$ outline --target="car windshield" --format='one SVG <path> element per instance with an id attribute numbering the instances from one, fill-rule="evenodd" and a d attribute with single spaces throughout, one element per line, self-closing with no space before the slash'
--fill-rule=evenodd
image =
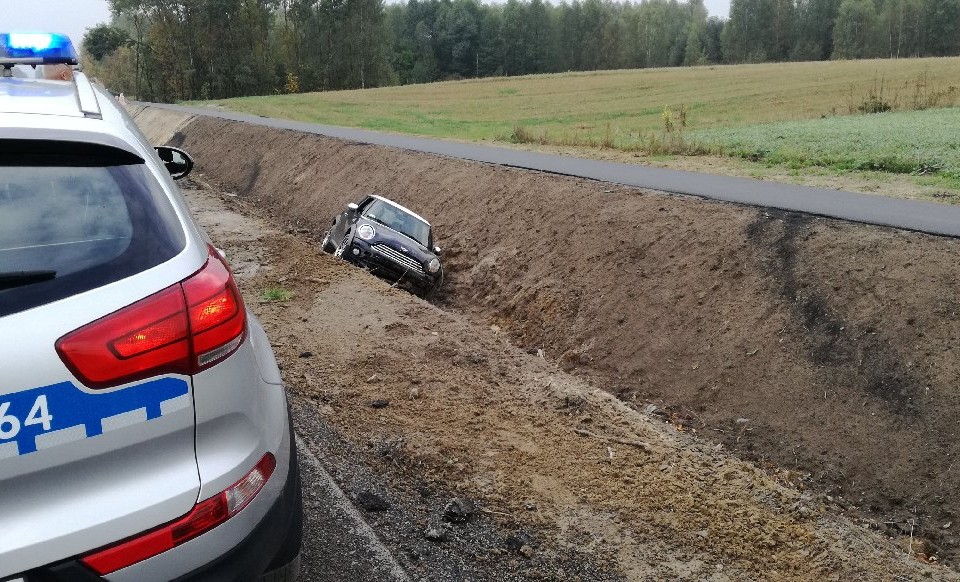
<path id="1" fill-rule="evenodd" d="M 430 226 L 429 224 L 398 207 L 376 198 L 364 211 L 363 216 L 369 219 L 380 223 L 411 238 L 425 247 L 429 247 Z"/>
<path id="2" fill-rule="evenodd" d="M 145 270 L 172 258 L 185 244 L 184 235 L 172 209 L 142 160 L 124 152 L 82 144 L 0 140 L 0 316 L 18 312 L 95 288 Z"/>

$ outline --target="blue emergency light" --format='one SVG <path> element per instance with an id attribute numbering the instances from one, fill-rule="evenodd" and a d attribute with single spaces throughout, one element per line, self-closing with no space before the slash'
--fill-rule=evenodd
<path id="1" fill-rule="evenodd" d="M 7 66 L 17 64 L 35 65 L 44 64 L 60 64 L 75 65 L 79 64 L 77 54 L 70 40 L 66 35 L 50 33 L 0 33 L 0 65 Z"/>

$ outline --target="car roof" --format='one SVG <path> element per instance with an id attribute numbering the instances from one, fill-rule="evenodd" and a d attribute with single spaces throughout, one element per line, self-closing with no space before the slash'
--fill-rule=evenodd
<path id="1" fill-rule="evenodd" d="M 150 154 L 139 138 L 139 133 L 119 110 L 119 106 L 104 90 L 96 88 L 82 72 L 74 70 L 72 80 L 65 81 L 11 77 L 0 77 L 0 139 L 30 139 L 93 142 L 125 150 L 143 157 Z"/>
<path id="2" fill-rule="evenodd" d="M 71 82 L 65 81 L 45 81 L 16 78 L 5 78 L 0 81 L 0 112 L 7 113 L 41 114 L 71 117 L 85 117 L 84 113 L 80 108 L 75 85 Z"/>
<path id="3" fill-rule="evenodd" d="M 0 113 L 15 113 L 49 115 L 65 117 L 101 117 L 100 104 L 96 97 L 92 84 L 81 72 L 75 71 L 71 81 L 66 81 L 9 77 L 0 78 Z"/>
<path id="4" fill-rule="evenodd" d="M 370 195 L 370 197 L 384 202 L 389 204 L 399 209 L 424 222 L 429 226 L 431 226 L 430 222 L 421 216 L 409 209 L 391 200 L 379 195 Z"/>

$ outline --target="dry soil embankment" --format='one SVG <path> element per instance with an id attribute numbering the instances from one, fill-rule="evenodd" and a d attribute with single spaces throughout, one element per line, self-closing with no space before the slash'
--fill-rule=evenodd
<path id="1" fill-rule="evenodd" d="M 924 539 L 924 552 L 952 562 L 957 558 L 960 467 L 955 467 L 960 403 L 957 241 L 906 232 L 737 206 L 472 163 L 203 118 L 178 123 L 170 113 L 142 111 L 137 121 L 163 130 L 197 157 L 202 172 L 275 220 L 322 235 L 331 217 L 350 201 L 372 192 L 384 193 L 433 219 L 448 269 L 448 285 L 439 303 L 503 328 L 521 348 L 543 348 L 548 357 L 640 409 L 653 402 L 676 425 L 722 443 L 748 459 L 776 464 L 800 487 L 829 496 L 829 502 L 889 534 L 912 534 Z"/>

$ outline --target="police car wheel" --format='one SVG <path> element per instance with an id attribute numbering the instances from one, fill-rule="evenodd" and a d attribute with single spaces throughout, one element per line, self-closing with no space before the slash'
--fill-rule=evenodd
<path id="1" fill-rule="evenodd" d="M 295 582 L 299 577 L 301 566 L 301 556 L 299 553 L 293 560 L 280 568 L 267 573 L 261 577 L 260 582 Z"/>

